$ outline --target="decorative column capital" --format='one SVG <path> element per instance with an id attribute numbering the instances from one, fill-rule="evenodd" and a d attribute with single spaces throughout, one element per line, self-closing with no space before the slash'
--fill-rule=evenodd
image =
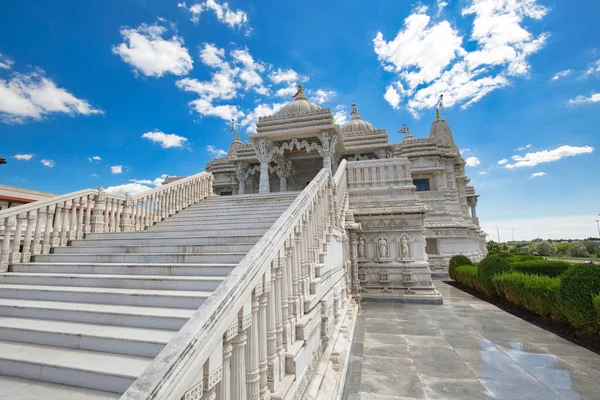
<path id="1" fill-rule="evenodd" d="M 270 163 L 272 156 L 271 152 L 272 144 L 264 139 L 259 139 L 258 142 L 255 142 L 254 145 L 255 152 L 258 159 L 261 163 Z"/>

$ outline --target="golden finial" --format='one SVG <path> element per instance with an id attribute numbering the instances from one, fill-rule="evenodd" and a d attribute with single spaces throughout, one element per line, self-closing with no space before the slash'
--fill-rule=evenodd
<path id="1" fill-rule="evenodd" d="M 298 93 L 299 95 L 303 95 L 303 86 L 302 84 L 298 84 Z"/>
<path id="2" fill-rule="evenodd" d="M 436 120 L 439 120 L 440 118 L 439 110 L 436 106 Z"/>
<path id="3" fill-rule="evenodd" d="M 350 106 L 352 106 L 352 110 L 351 115 L 358 115 L 358 111 L 355 103 L 354 103 Z"/>
<path id="4" fill-rule="evenodd" d="M 240 141 L 240 134 L 239 129 L 236 133 L 236 141 Z"/>

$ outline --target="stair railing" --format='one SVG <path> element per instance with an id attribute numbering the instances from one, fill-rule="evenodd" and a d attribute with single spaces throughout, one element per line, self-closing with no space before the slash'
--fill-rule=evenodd
<path id="1" fill-rule="evenodd" d="M 143 230 L 157 222 L 203 199 L 212 195 L 213 174 L 206 171 L 133 196 L 129 195 L 124 196 L 106 193 L 101 186 L 98 190 L 86 189 L 0 211 L 0 272 L 5 272 L 10 264 L 30 262 L 32 256 L 49 253 L 51 248 L 66 246 L 70 240 L 79 239 L 92 232 L 123 232 Z"/>
<path id="2" fill-rule="evenodd" d="M 334 218 L 333 180 L 329 169 L 322 169 L 207 300 L 203 304 L 143 373 L 123 395 L 121 400 L 209 400 L 268 399 L 291 382 L 299 390 L 296 398 L 300 398 L 310 379 L 310 372 L 301 377 L 286 373 L 286 354 L 303 345 L 304 338 L 296 338 L 296 325 L 304 315 L 305 300 L 310 294 L 310 282 L 315 276 L 315 269 L 330 233 Z"/>
<path id="3" fill-rule="evenodd" d="M 341 162 L 333 178 L 335 191 L 335 222 L 336 226 L 341 227 L 345 210 L 345 205 L 347 193 L 348 184 L 347 183 L 347 168 L 346 166 L 347 162 L 344 158 Z"/>

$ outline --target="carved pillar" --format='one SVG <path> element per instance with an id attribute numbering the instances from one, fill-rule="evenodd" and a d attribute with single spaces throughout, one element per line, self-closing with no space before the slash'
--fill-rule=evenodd
<path id="1" fill-rule="evenodd" d="M 38 209 L 36 215 L 37 219 L 34 232 L 33 239 L 33 247 L 32 251 L 33 255 L 42 254 L 42 229 L 44 225 L 46 218 L 46 211 L 49 206 L 45 208 Z"/>
<path id="2" fill-rule="evenodd" d="M 10 230 L 11 232 L 10 218 L 6 217 L 3 221 L 3 225 L 5 229 L 4 238 L 2 242 L 2 247 L 0 253 L 0 272 L 7 272 L 9 264 L 10 244 Z"/>
<path id="3" fill-rule="evenodd" d="M 239 399 L 241 400 L 246 399 L 246 384 L 245 349 L 247 342 L 246 330 L 242 321 L 240 321 L 240 327 L 238 335 L 233 339 L 232 344 L 231 371 L 231 399 Z"/>
<path id="4" fill-rule="evenodd" d="M 358 276 L 357 246 L 357 236 L 356 232 L 350 232 L 350 236 L 351 268 L 352 285 L 351 292 L 354 298 L 360 298 L 360 282 Z"/>
<path id="5" fill-rule="evenodd" d="M 238 194 L 245 194 L 246 175 L 248 168 L 249 167 L 247 163 L 243 162 L 237 162 L 236 167 L 235 174 L 238 181 Z"/>
<path id="6" fill-rule="evenodd" d="M 268 345 L 267 328 L 267 318 L 268 294 L 274 291 L 274 288 L 270 288 L 271 285 L 270 280 L 265 282 L 263 288 L 263 292 L 259 300 L 259 311 L 258 315 L 259 329 L 258 339 L 259 349 L 259 377 L 260 399 L 269 399 L 269 389 L 267 385 L 268 379 L 267 349 Z"/>
<path id="7" fill-rule="evenodd" d="M 130 232 L 134 230 L 133 225 L 133 220 L 132 216 L 133 210 L 133 198 L 130 193 L 126 193 L 126 198 L 123 209 L 121 223 L 120 227 L 122 232 Z"/>
<path id="8" fill-rule="evenodd" d="M 52 206 L 46 206 L 46 220 L 43 237 L 42 242 L 42 246 L 41 250 L 42 254 L 47 254 L 50 252 L 51 244 L 51 235 L 53 228 L 52 228 L 54 217 L 55 208 L 52 208 Z"/>
<path id="9" fill-rule="evenodd" d="M 223 345 L 223 355 L 222 376 L 221 380 L 217 385 L 217 400 L 231 400 L 231 382 L 230 378 L 231 374 L 230 372 L 231 358 L 233 350 L 233 345 L 229 342 L 225 342 Z"/>
<path id="10" fill-rule="evenodd" d="M 277 353 L 277 345 L 276 314 L 280 300 L 277 296 L 276 283 L 276 273 L 275 262 L 272 263 L 271 282 L 271 289 L 269 292 L 267 320 L 267 364 L 268 370 L 267 377 L 269 390 L 273 392 L 277 391 L 277 386 L 279 382 L 279 359 Z"/>
<path id="11" fill-rule="evenodd" d="M 321 138 L 322 148 L 321 155 L 323 158 L 323 168 L 329 169 L 332 173 L 332 158 L 335 152 L 336 147 L 337 143 L 337 133 L 333 132 L 326 131 L 321 133 Z"/>
<path id="12" fill-rule="evenodd" d="M 62 211 L 63 207 L 62 203 L 58 203 L 55 205 L 54 222 L 50 247 L 58 247 L 60 243 L 60 233 L 62 225 Z"/>
<path id="13" fill-rule="evenodd" d="M 270 146 L 264 139 L 260 139 L 255 145 L 255 150 L 257 157 L 260 162 L 260 176 L 259 193 L 270 193 L 269 174 L 269 162 L 271 161 Z"/>
<path id="14" fill-rule="evenodd" d="M 23 229 L 27 221 L 27 214 L 20 214 L 15 218 L 17 219 L 12 249 L 11 256 L 11 260 L 13 264 L 21 262 L 20 261 L 21 254 L 19 250 L 20 248 L 21 240 Z"/>
<path id="15" fill-rule="evenodd" d="M 106 208 L 106 195 L 103 188 L 100 186 L 98 189 L 98 194 L 95 199 L 94 210 L 91 223 L 91 232 L 97 233 L 96 232 L 100 233 L 104 232 L 104 216 Z M 57 217 L 59 210 L 57 204 Z"/>
<path id="16" fill-rule="evenodd" d="M 282 156 L 277 162 L 276 171 L 280 179 L 280 192 L 283 192 L 287 191 L 287 178 L 291 175 L 292 167 L 292 160 L 287 160 Z"/>

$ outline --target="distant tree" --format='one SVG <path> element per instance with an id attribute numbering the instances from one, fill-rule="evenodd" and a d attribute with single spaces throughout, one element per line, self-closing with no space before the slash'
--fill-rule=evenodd
<path id="1" fill-rule="evenodd" d="M 558 255 L 565 256 L 569 254 L 571 245 L 568 243 L 559 243 L 555 245 L 556 252 Z"/>
<path id="2" fill-rule="evenodd" d="M 535 247 L 535 251 L 541 256 L 552 256 L 556 254 L 556 250 L 552 244 L 547 241 L 544 241 L 537 243 Z"/>
<path id="3" fill-rule="evenodd" d="M 500 246 L 500 251 L 503 252 L 509 252 L 509 247 L 507 243 L 502 243 Z"/>
<path id="4" fill-rule="evenodd" d="M 500 251 L 500 247 L 496 241 L 491 240 L 486 243 L 486 246 L 488 253 L 499 253 Z"/>
<path id="5" fill-rule="evenodd" d="M 576 243 L 572 243 L 569 251 L 569 255 L 573 257 L 585 257 L 589 256 L 589 254 L 584 244 L 580 242 L 574 242 Z"/>
<path id="6" fill-rule="evenodd" d="M 596 254 L 598 250 L 598 244 L 591 241 L 582 241 L 581 243 L 586 247 L 586 251 L 591 254 Z"/>

